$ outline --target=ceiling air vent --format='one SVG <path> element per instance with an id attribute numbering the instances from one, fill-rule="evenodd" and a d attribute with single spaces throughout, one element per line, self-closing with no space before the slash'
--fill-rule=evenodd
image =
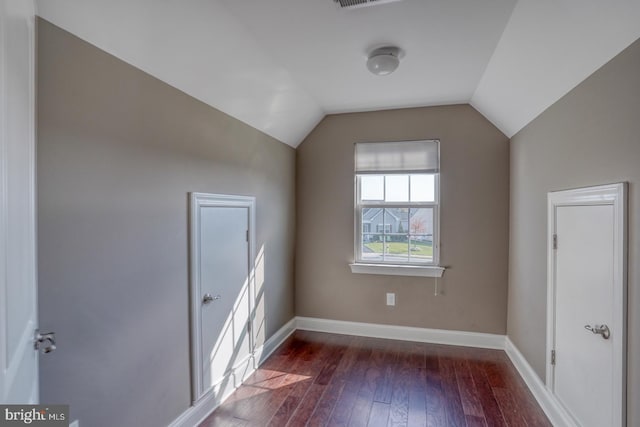
<path id="1" fill-rule="evenodd" d="M 335 3 L 341 8 L 351 9 L 377 5 L 387 3 L 396 2 L 401 0 L 334 0 Z"/>

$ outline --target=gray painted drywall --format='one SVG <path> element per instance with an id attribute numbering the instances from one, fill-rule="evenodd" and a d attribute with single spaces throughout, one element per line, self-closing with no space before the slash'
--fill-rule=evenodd
<path id="1" fill-rule="evenodd" d="M 508 334 L 541 378 L 545 376 L 546 318 L 546 235 L 547 231 L 546 196 L 551 191 L 625 181 L 629 181 L 628 330 L 628 426 L 640 426 L 640 409 L 637 405 L 640 394 L 640 243 L 640 207 L 637 203 L 640 199 L 640 40 L 636 42 L 570 92 L 511 139 L 511 191 L 510 262 Z"/>
<path id="2" fill-rule="evenodd" d="M 506 313 L 508 262 L 509 150 L 508 139 L 468 104 L 336 115 L 326 117 L 297 149 L 297 185 L 296 310 L 297 315 L 352 321 L 504 334 L 506 330 Z M 443 295 L 434 296 L 434 278 L 425 278 L 352 274 L 348 265 L 354 259 L 354 143 L 360 141 L 435 139 L 441 140 L 441 264 L 450 267 L 439 281 Z M 396 307 L 385 306 L 385 292 L 396 292 Z"/>
<path id="3" fill-rule="evenodd" d="M 188 277 L 188 236 L 187 193 L 193 191 L 257 196 L 257 247 L 264 247 L 266 335 L 270 335 L 294 316 L 293 281 L 295 150 L 200 102 L 88 44 L 45 21 L 38 21 L 38 140 L 37 153 L 39 296 L 40 327 L 57 333 L 58 350 L 41 358 L 41 402 L 70 404 L 72 420 L 78 418 L 84 427 L 166 426 L 190 405 Z"/>

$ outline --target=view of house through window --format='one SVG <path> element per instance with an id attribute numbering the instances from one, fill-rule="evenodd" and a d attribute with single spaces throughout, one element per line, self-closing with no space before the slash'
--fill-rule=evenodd
<path id="1" fill-rule="evenodd" d="M 375 172 L 356 169 L 356 211 L 358 231 L 356 237 L 357 261 L 365 263 L 410 264 L 433 265 L 437 263 L 437 240 L 438 192 L 438 169 L 428 164 L 410 173 L 403 171 L 397 164 L 384 167 L 380 166 L 381 162 L 376 161 Z M 437 160 L 437 141 L 419 141 L 423 143 L 432 143 L 425 148 L 435 151 Z M 384 154 L 379 148 L 383 143 L 376 143 L 377 155 Z"/>

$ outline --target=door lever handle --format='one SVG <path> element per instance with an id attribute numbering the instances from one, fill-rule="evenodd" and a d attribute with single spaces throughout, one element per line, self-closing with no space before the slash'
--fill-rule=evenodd
<path id="1" fill-rule="evenodd" d="M 203 304 L 208 304 L 215 300 L 217 300 L 221 299 L 221 297 L 220 295 L 216 295 L 215 297 L 208 293 L 204 295 L 202 300 Z"/>
<path id="2" fill-rule="evenodd" d="M 585 325 L 584 328 L 594 334 L 598 334 L 602 336 L 603 339 L 609 339 L 610 335 L 610 330 L 606 324 L 604 325 L 595 325 L 593 326 L 589 325 Z"/>
<path id="3" fill-rule="evenodd" d="M 55 332 L 41 333 L 36 329 L 34 336 L 34 350 L 42 350 L 43 353 L 49 353 L 56 350 Z"/>

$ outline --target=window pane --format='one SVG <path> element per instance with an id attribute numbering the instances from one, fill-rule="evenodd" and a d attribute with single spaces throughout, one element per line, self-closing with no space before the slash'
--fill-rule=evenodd
<path id="1" fill-rule="evenodd" d="M 409 223 L 408 219 L 409 213 L 409 208 L 384 208 L 384 215 L 385 233 L 394 233 L 407 234 L 409 231 Z"/>
<path id="2" fill-rule="evenodd" d="M 362 233 L 371 233 L 382 232 L 381 226 L 383 222 L 383 208 L 362 208 L 362 217 L 361 221 L 362 225 Z M 380 228 L 377 226 L 380 225 Z"/>
<path id="3" fill-rule="evenodd" d="M 382 250 L 384 257 L 384 261 L 395 263 L 404 263 L 408 262 L 408 222 L 409 208 L 385 208 L 384 211 L 384 244 Z"/>
<path id="4" fill-rule="evenodd" d="M 409 233 L 412 235 L 422 235 L 433 236 L 433 208 L 411 208 L 409 214 Z"/>
<path id="5" fill-rule="evenodd" d="M 361 251 L 362 255 L 362 260 L 366 262 L 378 262 L 383 261 L 383 255 L 382 251 L 383 247 L 383 236 L 378 234 L 362 234 L 362 247 Z"/>
<path id="6" fill-rule="evenodd" d="M 409 254 L 408 235 L 394 235 L 392 236 L 387 236 L 387 240 L 385 250 L 385 261 L 389 262 L 400 263 L 405 263 L 409 261 Z"/>
<path id="7" fill-rule="evenodd" d="M 424 235 L 412 235 L 410 239 L 410 261 L 416 263 L 422 262 L 427 263 L 431 263 L 433 260 L 433 247 L 432 236 Z"/>
<path id="8" fill-rule="evenodd" d="M 407 202 L 409 199 L 409 175 L 385 175 L 385 201 L 390 202 Z"/>
<path id="9" fill-rule="evenodd" d="M 376 200 L 380 200 L 380 201 L 384 199 L 384 175 L 360 175 L 361 195 L 361 200 L 366 200 L 371 201 Z"/>
<path id="10" fill-rule="evenodd" d="M 410 175 L 411 185 L 411 192 L 410 197 L 413 202 L 435 202 L 435 175 L 429 174 Z"/>
<path id="11" fill-rule="evenodd" d="M 362 256 L 363 260 L 372 261 L 381 261 L 403 263 L 409 262 L 409 248 L 408 235 L 363 235 L 363 243 Z"/>

